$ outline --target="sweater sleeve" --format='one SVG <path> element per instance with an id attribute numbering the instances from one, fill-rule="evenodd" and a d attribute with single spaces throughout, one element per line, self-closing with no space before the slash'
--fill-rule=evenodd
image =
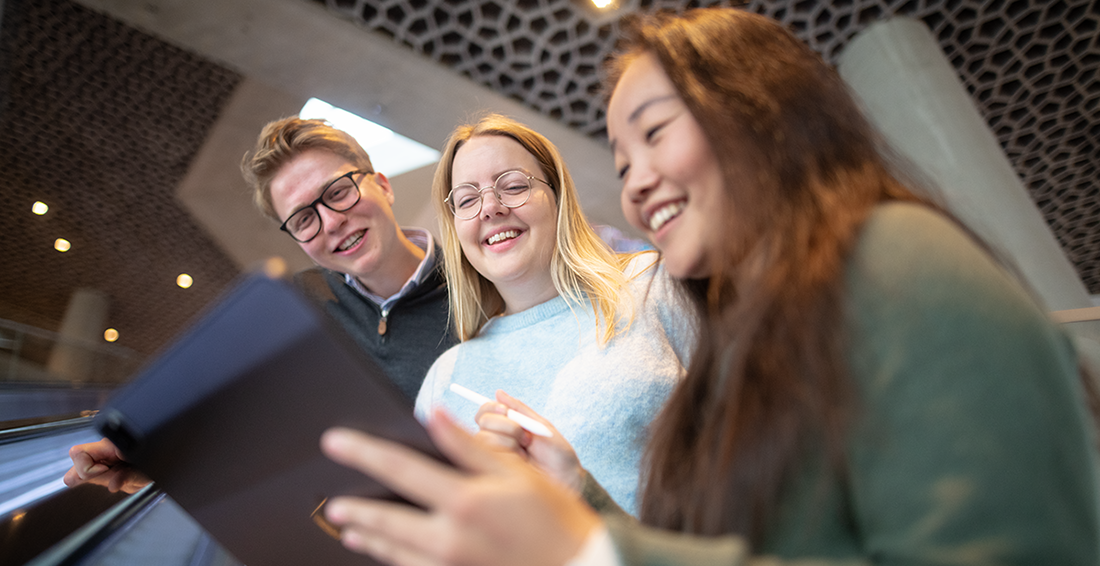
<path id="1" fill-rule="evenodd" d="M 595 510 L 603 515 L 618 516 L 628 518 L 632 516 L 620 507 L 592 475 L 585 469 L 584 474 L 581 497 L 590 506 Z"/>
<path id="2" fill-rule="evenodd" d="M 629 566 L 672 565 L 695 566 L 750 564 L 747 547 L 739 537 L 724 537 L 708 538 L 689 536 L 644 526 L 635 518 L 618 506 L 591 474 L 586 471 L 582 491 L 582 498 L 601 515 L 611 537 L 619 564 Z"/>
<path id="3" fill-rule="evenodd" d="M 582 493 L 582 499 L 600 514 L 612 539 L 619 565 L 630 566 L 698 566 L 750 564 L 747 546 L 740 537 L 721 537 L 707 538 L 680 534 L 644 526 L 634 517 L 618 506 L 591 474 L 585 471 Z"/>

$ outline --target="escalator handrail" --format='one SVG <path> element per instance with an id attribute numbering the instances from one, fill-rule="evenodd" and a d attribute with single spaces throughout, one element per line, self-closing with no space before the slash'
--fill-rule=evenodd
<path id="1" fill-rule="evenodd" d="M 65 566 L 78 563 L 99 545 L 116 533 L 129 527 L 135 519 L 139 518 L 149 509 L 164 498 L 165 494 L 151 483 L 113 506 L 26 564 L 26 566 Z"/>
<path id="2" fill-rule="evenodd" d="M 60 433 L 90 426 L 95 415 L 99 411 L 82 411 L 81 413 L 51 417 L 46 419 L 31 419 L 19 421 L 0 422 L 0 445 L 26 440 L 32 438 Z"/>

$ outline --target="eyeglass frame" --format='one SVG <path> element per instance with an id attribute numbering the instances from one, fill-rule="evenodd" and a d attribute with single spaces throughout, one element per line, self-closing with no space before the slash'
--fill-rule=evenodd
<path id="1" fill-rule="evenodd" d="M 479 187 L 472 183 L 465 183 L 452 187 L 444 201 L 451 211 L 454 218 L 461 220 L 470 220 L 476 218 L 482 210 L 484 205 L 484 192 L 490 190 L 502 206 L 511 209 L 519 208 L 528 202 L 530 198 L 533 185 L 529 185 L 526 197 L 523 202 L 513 205 L 509 205 L 504 203 L 497 189 L 500 179 L 507 175 L 515 173 L 520 173 L 530 181 L 538 181 L 543 183 L 553 190 L 553 186 L 547 181 L 534 176 L 522 169 L 515 169 L 506 171 L 497 176 L 492 185 L 484 187 Z M 466 218 L 458 216 L 457 209 L 452 199 L 455 189 L 468 186 L 475 189 L 479 196 L 479 205 L 477 210 L 473 215 Z"/>
<path id="2" fill-rule="evenodd" d="M 362 195 L 360 185 L 353 177 L 357 175 L 372 175 L 376 172 L 369 170 L 352 170 L 337 177 L 325 185 L 321 192 L 319 197 L 307 205 L 299 208 L 292 212 L 280 226 L 280 230 L 285 232 L 298 243 L 308 243 L 317 237 L 323 229 L 323 221 L 317 206 L 322 205 L 335 212 L 345 212 L 356 205 L 361 199 Z M 357 197 L 354 202 L 341 209 L 335 208 L 323 200 L 329 189 L 344 178 L 348 178 L 355 188 Z M 294 216 L 307 209 L 312 209 L 318 218 L 318 229 L 313 235 L 304 240 L 298 239 L 286 226 Z"/>

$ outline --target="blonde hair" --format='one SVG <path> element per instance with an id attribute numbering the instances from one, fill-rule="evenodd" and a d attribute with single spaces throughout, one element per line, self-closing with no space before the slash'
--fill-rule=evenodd
<path id="1" fill-rule="evenodd" d="M 434 177 L 432 198 L 438 213 L 443 242 L 444 262 L 450 293 L 452 320 L 458 337 L 463 341 L 474 338 L 490 318 L 504 312 L 504 300 L 493 284 L 474 269 L 462 252 L 455 228 L 455 218 L 444 201 L 453 186 L 452 168 L 457 151 L 467 140 L 482 136 L 503 136 L 515 140 L 538 160 L 541 174 L 554 192 L 557 204 L 556 240 L 550 266 L 555 289 L 571 306 L 589 300 L 597 317 L 597 335 L 602 345 L 626 327 L 619 328 L 619 320 L 626 317 L 628 326 L 633 314 L 623 317 L 621 296 L 627 291 L 623 269 L 630 256 L 617 256 L 596 234 L 581 211 L 574 183 L 557 148 L 545 137 L 513 119 L 490 113 L 475 123 L 458 126 L 447 141 Z"/>
<path id="2" fill-rule="evenodd" d="M 270 192 L 270 183 L 285 164 L 307 150 L 321 150 L 330 152 L 343 158 L 360 170 L 373 172 L 373 168 L 368 154 L 351 135 L 333 127 L 325 121 L 312 119 L 306 120 L 295 117 L 288 117 L 267 123 L 259 135 L 254 148 L 243 156 L 241 165 L 242 173 L 252 189 L 254 202 L 262 213 L 272 219 L 280 221 L 274 209 Z"/>

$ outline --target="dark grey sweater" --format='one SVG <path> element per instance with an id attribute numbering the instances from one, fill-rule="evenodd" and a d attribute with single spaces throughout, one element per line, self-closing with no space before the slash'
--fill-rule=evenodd
<path id="1" fill-rule="evenodd" d="M 346 284 L 343 274 L 318 267 L 298 273 L 294 278 L 296 284 L 342 326 L 355 341 L 378 362 L 398 387 L 410 400 L 414 400 L 428 370 L 437 357 L 457 342 L 448 326 L 448 295 L 441 264 L 438 259 L 431 274 L 419 285 L 397 301 L 388 313 L 384 327 L 380 327 L 382 315 L 379 305 L 368 299 Z M 442 258 L 442 252 L 437 248 L 435 258 Z"/>

